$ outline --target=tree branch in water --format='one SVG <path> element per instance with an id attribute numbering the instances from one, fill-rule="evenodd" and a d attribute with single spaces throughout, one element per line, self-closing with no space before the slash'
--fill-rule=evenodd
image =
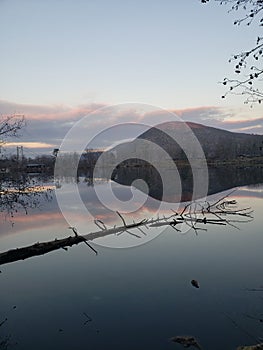
<path id="1" fill-rule="evenodd" d="M 176 229 L 179 233 L 181 229 L 174 227 L 185 224 L 195 231 L 196 235 L 198 230 L 205 230 L 199 225 L 231 225 L 237 227 L 231 222 L 240 223 L 248 222 L 253 219 L 251 208 L 240 209 L 236 208 L 236 201 L 230 200 L 226 200 L 224 196 L 222 199 L 214 203 L 206 202 L 203 204 L 193 202 L 186 205 L 183 210 L 179 213 L 172 211 L 172 215 L 148 219 L 144 219 L 140 221 L 127 224 L 123 216 L 118 211 L 117 214 L 121 220 L 123 225 L 111 228 L 107 228 L 104 222 L 95 219 L 94 223 L 98 226 L 100 230 L 83 235 L 79 235 L 75 227 L 68 227 L 73 231 L 74 235 L 69 237 L 40 243 L 38 242 L 30 246 L 10 250 L 0 254 L 0 265 L 30 258 L 36 256 L 43 255 L 55 250 L 62 249 L 67 250 L 67 248 L 80 243 L 84 243 L 97 255 L 98 253 L 89 242 L 93 240 L 115 234 L 121 234 L 125 232 L 137 238 L 141 238 L 140 234 L 146 235 L 142 228 L 152 228 L 156 227 L 169 226 Z M 235 221 L 231 220 L 231 216 L 235 216 Z M 139 235 L 131 231 L 138 230 Z M 236 217 L 241 217 L 237 220 Z"/>

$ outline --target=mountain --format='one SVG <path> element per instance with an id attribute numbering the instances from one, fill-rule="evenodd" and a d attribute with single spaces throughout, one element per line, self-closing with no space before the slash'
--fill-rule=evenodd
<path id="1" fill-rule="evenodd" d="M 185 123 L 176 121 L 161 124 L 149 129 L 132 142 L 124 143 L 117 146 L 109 152 L 117 160 L 132 158 L 137 158 L 161 161 L 168 156 L 174 160 L 188 160 L 202 158 L 201 150 L 203 150 L 206 160 L 211 161 L 219 160 L 217 161 L 233 160 L 246 157 L 258 157 L 263 156 L 263 135 L 256 135 L 232 132 L 191 122 Z M 166 155 L 161 150 L 166 151 Z"/>
<path id="2" fill-rule="evenodd" d="M 139 138 L 152 141 L 164 149 L 175 159 L 183 159 L 185 158 L 183 150 L 174 140 L 183 140 L 186 149 L 189 148 L 190 152 L 195 152 L 195 145 L 192 144 L 193 140 L 191 133 L 195 135 L 201 146 L 207 160 L 229 160 L 236 159 L 239 157 L 256 157 L 263 156 L 263 135 L 254 135 L 242 133 L 237 133 L 211 127 L 200 124 L 189 122 L 184 123 L 180 122 L 170 122 L 161 124 L 156 128 L 151 128 L 143 134 L 139 136 Z M 194 153 L 191 154 L 194 158 Z"/>
<path id="3" fill-rule="evenodd" d="M 254 160 L 257 156 L 260 163 L 263 158 L 263 135 L 253 135 L 242 133 L 235 133 L 195 123 L 185 123 L 176 121 L 161 124 L 148 130 L 132 141 L 120 144 L 103 154 L 103 166 L 110 165 L 109 170 L 112 180 L 125 185 L 133 185 L 145 193 L 144 185 L 134 181 L 138 179 L 144 180 L 148 186 L 148 192 L 151 197 L 158 199 L 163 199 L 168 202 L 184 201 L 203 197 L 206 183 L 208 186 L 208 195 L 225 189 L 261 181 L 263 168 L 260 167 L 254 180 L 255 168 L 235 167 L 225 166 L 221 169 L 209 167 L 207 176 L 205 164 L 223 163 L 231 160 L 235 164 L 242 163 L 243 158 L 250 157 Z"/>

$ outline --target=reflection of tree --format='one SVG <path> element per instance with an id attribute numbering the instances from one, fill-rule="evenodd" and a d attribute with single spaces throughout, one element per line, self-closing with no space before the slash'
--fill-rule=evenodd
<path id="1" fill-rule="evenodd" d="M 67 250 L 67 248 L 75 244 L 86 243 L 90 247 L 89 242 L 101 237 L 108 235 L 125 234 L 131 235 L 136 239 L 145 234 L 148 230 L 143 231 L 144 228 L 151 228 L 163 226 L 170 227 L 178 231 L 180 230 L 180 224 L 184 223 L 196 232 L 212 225 L 220 225 L 224 226 L 231 225 L 236 225 L 240 218 L 244 222 L 251 221 L 251 212 L 249 208 L 237 208 L 235 201 L 222 198 L 220 200 L 210 203 L 205 203 L 201 204 L 191 203 L 185 206 L 182 210 L 177 213 L 173 212 L 168 216 L 161 218 L 147 220 L 147 219 L 131 224 L 127 223 L 121 214 L 117 213 L 121 220 L 121 226 L 111 228 L 107 227 L 102 221 L 98 220 L 95 222 L 99 229 L 98 231 L 83 236 L 79 235 L 75 228 L 71 228 L 75 235 L 64 239 L 41 243 L 37 243 L 31 246 L 19 249 L 14 249 L 0 254 L 0 264 L 3 264 L 29 258 L 33 256 L 42 255 L 54 250 L 62 249 Z M 193 346 L 199 346 L 198 342 L 192 337 L 180 337 L 178 336 L 173 338 L 173 341 L 186 347 Z M 8 344 L 9 339 L 5 338 L 3 341 L 3 348 L 0 341 L 0 349 L 6 349 L 4 341 Z"/>
<path id="2" fill-rule="evenodd" d="M 48 201 L 52 200 L 53 187 L 42 184 L 40 186 L 36 180 L 22 179 L 18 180 L 11 179 L 4 181 L 0 182 L 0 212 L 4 213 L 7 216 L 13 218 L 16 213 L 22 210 L 28 215 L 28 209 L 39 208 L 43 201 Z"/>
<path id="3" fill-rule="evenodd" d="M 6 338 L 0 339 L 0 348 L 1 350 L 5 350 L 9 348 L 11 346 L 10 341 L 10 337 L 8 336 L 4 337 Z"/>
<path id="4" fill-rule="evenodd" d="M 52 199 L 52 191 L 51 187 L 39 184 L 42 182 L 28 178 L 26 174 L 21 173 L 22 168 L 17 155 L 17 156 L 10 160 L 11 162 L 11 166 L 9 166 L 9 172 L 0 173 L 0 212 L 4 213 L 9 217 L 13 218 L 15 214 L 22 209 L 27 214 L 29 208 L 36 208 L 40 206 L 42 201 L 48 201 Z M 25 125 L 25 120 L 23 115 L 13 114 L 15 115 L 0 116 L 0 148 L 10 138 L 19 136 L 21 129 L 23 129 Z"/>
<path id="5" fill-rule="evenodd" d="M 6 350 L 12 346 L 14 344 L 11 344 L 11 336 L 9 335 L 7 336 L 1 336 L 0 339 L 0 350 Z M 8 320 L 6 317 L 4 320 L 0 322 L 0 327 L 2 327 Z"/>

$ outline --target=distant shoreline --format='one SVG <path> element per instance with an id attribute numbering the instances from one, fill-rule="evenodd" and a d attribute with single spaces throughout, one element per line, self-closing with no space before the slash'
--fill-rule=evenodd
<path id="1" fill-rule="evenodd" d="M 242 158 L 235 159 L 219 160 L 207 160 L 206 162 L 200 161 L 199 165 L 206 164 L 209 166 L 230 166 L 228 165 L 243 167 L 252 166 L 263 167 L 263 157 L 244 157 Z M 134 160 L 130 165 L 127 160 L 126 164 L 121 164 L 117 165 L 117 168 L 129 168 L 148 167 L 152 165 L 145 163 L 141 163 L 140 159 L 139 162 L 135 164 Z M 191 164 L 191 160 L 190 162 L 185 160 L 174 160 L 175 164 L 178 166 L 190 166 Z M 168 165 L 164 162 L 158 162 L 158 164 L 165 167 Z"/>

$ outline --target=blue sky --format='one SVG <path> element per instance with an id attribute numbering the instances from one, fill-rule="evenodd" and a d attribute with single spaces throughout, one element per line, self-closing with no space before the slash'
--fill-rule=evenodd
<path id="1" fill-rule="evenodd" d="M 107 0 L 92 1 L 88 0 L 0 0 L 0 42 L 1 46 L 0 71 L 0 113 L 4 114 L 17 112 L 25 114 L 28 121 L 28 130 L 22 141 L 34 142 L 39 141 L 58 145 L 67 127 L 61 128 L 55 137 L 59 125 L 74 122 L 96 107 L 129 102 L 144 103 L 179 112 L 182 118 L 239 131 L 240 120 L 245 131 L 253 132 L 263 133 L 261 109 L 257 106 L 251 109 L 243 104 L 243 99 L 238 97 L 219 98 L 226 90 L 218 82 L 226 76 L 231 76 L 234 67 L 227 62 L 231 55 L 245 49 L 252 47 L 258 34 L 256 27 L 234 26 L 232 21 L 239 17 L 238 13 L 227 13 L 227 7 L 212 1 L 206 5 L 201 4 L 200 0 L 137 0 L 133 1 Z M 56 128 L 49 134 L 46 130 L 56 123 Z"/>

